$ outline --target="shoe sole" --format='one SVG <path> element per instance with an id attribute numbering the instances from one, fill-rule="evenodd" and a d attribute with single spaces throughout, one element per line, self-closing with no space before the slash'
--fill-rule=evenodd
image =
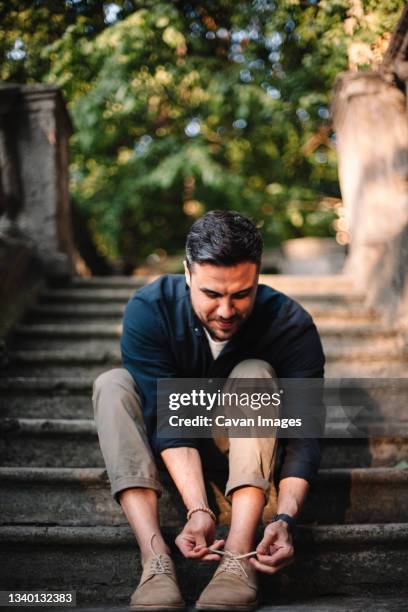
<path id="1" fill-rule="evenodd" d="M 232 612 L 252 612 L 258 608 L 260 604 L 258 600 L 250 604 L 245 605 L 245 604 L 240 605 L 238 604 L 233 606 L 225 604 L 196 604 L 196 609 L 198 610 L 209 611 L 218 610 Z"/>

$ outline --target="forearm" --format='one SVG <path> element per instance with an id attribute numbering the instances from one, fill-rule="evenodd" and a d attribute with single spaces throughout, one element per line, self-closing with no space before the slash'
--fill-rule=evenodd
<path id="1" fill-rule="evenodd" d="M 294 477 L 288 477 L 281 480 L 279 484 L 279 490 L 277 508 L 277 514 L 287 514 L 296 518 L 302 507 L 306 498 L 309 488 L 309 484 L 305 479 Z"/>
<path id="2" fill-rule="evenodd" d="M 190 509 L 199 506 L 208 506 L 208 502 L 205 487 L 201 459 L 199 453 L 195 448 L 184 447 L 166 449 L 161 452 L 161 456 L 185 504 L 186 508 Z"/>
<path id="3" fill-rule="evenodd" d="M 181 496 L 187 509 L 197 508 L 201 506 L 208 507 L 208 502 L 204 482 L 201 459 L 197 449 L 189 447 L 167 448 L 161 452 L 162 458 Z M 222 548 L 224 540 L 215 540 L 215 522 L 207 512 L 194 512 L 176 539 L 176 543 L 183 555 L 187 558 L 209 560 L 219 560 L 219 556 L 209 551 L 208 546 L 215 548 Z"/>
<path id="4" fill-rule="evenodd" d="M 258 570 L 272 575 L 293 562 L 294 548 L 293 539 L 293 535 L 287 522 L 283 520 L 270 522 L 266 527 L 262 541 L 258 544 L 257 551 L 257 557 L 250 559 L 250 563 Z M 309 483 L 304 479 L 296 477 L 286 477 L 280 481 L 277 508 L 277 514 L 286 514 L 294 518 L 296 518 L 300 511 L 306 497 L 309 487 Z"/>

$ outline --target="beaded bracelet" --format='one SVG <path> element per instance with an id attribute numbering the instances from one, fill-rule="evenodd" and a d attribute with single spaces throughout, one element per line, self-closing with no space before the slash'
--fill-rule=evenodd
<path id="1" fill-rule="evenodd" d="M 216 522 L 216 517 L 214 513 L 210 508 L 203 506 L 199 506 L 189 510 L 187 513 L 187 521 L 189 521 L 193 513 L 200 511 L 206 512 L 211 517 L 214 522 Z"/>

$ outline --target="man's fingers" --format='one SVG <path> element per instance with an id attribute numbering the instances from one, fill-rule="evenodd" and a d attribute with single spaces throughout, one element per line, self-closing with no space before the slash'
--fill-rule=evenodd
<path id="1" fill-rule="evenodd" d="M 218 549 L 222 548 L 224 544 L 224 540 L 216 540 L 209 546 L 213 549 Z M 208 546 L 206 542 L 204 540 L 204 543 L 198 543 L 194 548 L 195 551 L 197 551 L 204 547 L 207 548 L 208 548 Z"/>
<path id="2" fill-rule="evenodd" d="M 193 550 L 189 551 L 187 555 L 185 555 L 189 558 L 194 559 L 201 559 L 206 555 L 208 554 L 208 548 L 206 547 L 197 547 Z"/>
<path id="3" fill-rule="evenodd" d="M 219 561 L 221 558 L 221 556 L 210 552 L 203 557 L 202 556 L 201 560 L 206 561 Z"/>
<path id="4" fill-rule="evenodd" d="M 263 545 L 265 546 L 258 545 L 256 549 L 257 556 L 262 555 L 267 555 L 269 556 L 273 554 L 277 551 L 281 549 L 280 548 L 273 545 Z"/>
<path id="5" fill-rule="evenodd" d="M 207 545 L 206 539 L 204 535 L 200 534 L 195 534 L 195 543 L 194 550 L 198 550 L 199 548 L 206 547 Z"/>
<path id="6" fill-rule="evenodd" d="M 175 541 L 176 544 L 179 549 L 184 556 L 188 556 L 188 555 L 193 549 L 194 543 L 181 537 L 177 537 Z"/>
<path id="7" fill-rule="evenodd" d="M 198 544 L 197 537 L 187 533 L 183 531 L 176 537 L 175 542 L 178 547 L 182 553 L 186 557 L 190 557 L 195 549 L 196 545 Z M 200 549 L 206 546 L 205 539 L 202 537 L 203 543 L 198 545 Z M 195 554 L 193 557 L 195 558 Z"/>
<path id="8" fill-rule="evenodd" d="M 219 550 L 219 549 L 223 548 L 224 544 L 225 544 L 225 540 L 221 539 L 220 540 L 216 540 L 212 543 L 210 547 L 213 549 Z"/>
<path id="9" fill-rule="evenodd" d="M 206 555 L 201 558 L 201 560 L 208 561 L 219 561 L 221 557 L 221 556 L 215 553 L 213 553 L 207 549 L 208 553 Z M 219 550 L 223 548 L 225 541 L 223 540 L 215 540 L 211 546 L 209 547 L 213 550 Z"/>
<path id="10" fill-rule="evenodd" d="M 257 558 L 260 563 L 273 566 L 277 566 L 282 562 L 286 561 L 292 558 L 294 552 L 293 547 L 283 547 L 278 549 L 270 554 L 257 554 Z"/>
<path id="11" fill-rule="evenodd" d="M 277 536 L 277 534 L 265 532 L 263 538 L 256 548 L 257 553 L 260 554 L 268 554 L 270 548 L 276 540 Z"/>
<path id="12" fill-rule="evenodd" d="M 208 545 L 199 544 L 194 547 L 189 556 L 191 558 L 196 558 L 204 560 L 218 560 L 219 556 L 216 554 L 210 552 Z M 223 547 L 224 543 L 224 540 L 216 540 L 211 544 L 211 548 L 217 550 Z"/>
<path id="13" fill-rule="evenodd" d="M 204 537 L 200 535 L 195 537 L 195 541 L 191 540 L 180 534 L 176 539 L 175 542 L 179 549 L 186 558 L 214 561 L 219 560 L 219 555 L 210 552 Z M 225 541 L 221 539 L 222 540 L 216 540 L 211 544 L 211 548 L 218 550 L 224 546 Z"/>
<path id="14" fill-rule="evenodd" d="M 294 559 L 290 559 L 278 565 L 272 566 L 261 563 L 255 558 L 251 558 L 249 561 L 253 566 L 257 570 L 267 574 L 272 575 L 278 572 L 289 565 L 293 564 Z"/>

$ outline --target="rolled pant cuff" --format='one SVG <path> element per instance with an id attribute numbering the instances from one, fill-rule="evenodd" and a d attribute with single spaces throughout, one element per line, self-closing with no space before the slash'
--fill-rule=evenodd
<path id="1" fill-rule="evenodd" d="M 162 485 L 157 481 L 153 479 L 137 476 L 128 476 L 124 477 L 121 477 L 111 482 L 111 491 L 114 498 L 119 504 L 119 494 L 124 490 L 130 488 L 147 488 L 155 490 L 160 498 L 163 491 Z"/>
<path id="2" fill-rule="evenodd" d="M 265 496 L 266 501 L 269 496 L 271 485 L 270 481 L 260 477 L 241 477 L 238 479 L 232 480 L 228 480 L 226 487 L 225 493 L 225 497 L 230 497 L 233 491 L 238 488 L 245 487 L 253 487 L 263 489 Z"/>

